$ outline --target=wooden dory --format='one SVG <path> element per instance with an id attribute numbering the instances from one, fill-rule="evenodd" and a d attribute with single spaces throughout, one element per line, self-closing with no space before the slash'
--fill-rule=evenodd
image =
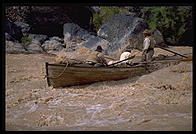
<path id="1" fill-rule="evenodd" d="M 53 64 L 45 63 L 46 67 L 46 74 L 48 86 L 59 87 L 64 87 L 78 85 L 86 84 L 103 81 L 119 80 L 128 78 L 133 77 L 147 73 L 160 69 L 160 68 L 168 66 L 172 64 L 177 64 L 181 61 L 190 61 L 190 59 L 182 59 L 178 60 L 168 60 L 156 61 L 146 64 L 137 64 L 130 67 L 97 67 L 79 66 L 81 65 L 75 66 L 66 66 L 66 64 Z"/>
<path id="2" fill-rule="evenodd" d="M 101 81 L 105 81 L 118 80 L 125 79 L 129 77 L 133 77 L 144 73 L 146 72 L 146 68 L 145 65 L 135 66 L 127 68 L 125 67 L 122 68 L 118 67 L 89 67 L 71 66 L 67 66 L 67 68 L 65 64 L 50 64 L 46 62 L 46 73 L 48 86 L 59 87 L 63 87 L 76 85 L 87 84 Z"/>

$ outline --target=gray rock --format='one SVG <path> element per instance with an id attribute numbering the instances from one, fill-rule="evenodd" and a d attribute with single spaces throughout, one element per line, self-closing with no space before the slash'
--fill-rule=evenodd
<path id="1" fill-rule="evenodd" d="M 6 41 L 6 52 L 9 53 L 28 53 L 25 49 L 23 45 L 21 43 L 9 41 Z"/>
<path id="2" fill-rule="evenodd" d="M 32 38 L 33 40 L 37 40 L 38 41 L 42 44 L 44 41 L 48 39 L 48 36 L 47 35 L 37 34 L 30 34 L 29 33 L 28 38 Z"/>
<path id="3" fill-rule="evenodd" d="M 16 40 L 18 40 L 20 42 L 23 35 L 23 34 L 20 27 L 19 27 L 13 22 L 7 19 L 5 21 L 5 32 L 9 34 L 10 36 Z M 9 39 L 8 37 L 7 39 Z M 13 41 L 12 39 L 11 41 Z"/>
<path id="4" fill-rule="evenodd" d="M 156 29 L 152 34 L 152 35 L 154 38 L 156 42 L 156 44 L 159 44 L 164 43 L 163 37 L 160 31 Z"/>
<path id="5" fill-rule="evenodd" d="M 54 38 L 50 38 L 50 40 L 46 40 L 41 46 L 44 50 L 45 51 L 48 53 L 55 53 L 60 51 L 64 48 L 64 44 L 60 43 L 62 42 L 56 41 L 59 39 L 52 37 Z"/>
<path id="6" fill-rule="evenodd" d="M 82 28 L 78 25 L 73 23 L 65 23 L 63 27 L 64 41 L 68 39 L 70 39 L 70 37 L 74 38 L 78 38 L 81 39 L 86 40 L 92 36 L 94 35 L 90 35 L 88 31 Z"/>
<path id="7" fill-rule="evenodd" d="M 63 44 L 63 39 L 56 36 L 52 37 L 51 36 L 50 40 L 55 40 L 59 42 L 62 42 Z"/>
<path id="8" fill-rule="evenodd" d="M 95 50 L 98 45 L 102 46 L 103 49 L 106 50 L 108 42 L 108 41 L 103 39 L 99 37 L 94 37 L 96 36 L 90 38 L 85 42 L 80 45 L 87 47 L 89 50 Z"/>
<path id="9" fill-rule="evenodd" d="M 64 31 L 63 29 L 64 37 L 64 44 L 66 45 L 67 51 L 73 51 L 80 47 L 80 46 L 84 46 L 88 48 L 91 48 L 97 44 L 97 42 L 101 40 L 101 38 L 95 36 L 86 30 L 82 28 L 76 24 L 71 23 L 67 23 L 65 24 L 64 25 Z"/>
<path id="10" fill-rule="evenodd" d="M 30 25 L 22 22 L 16 21 L 17 22 L 13 22 L 19 27 L 20 27 L 23 34 L 26 33 L 28 33 L 30 30 Z"/>
<path id="11" fill-rule="evenodd" d="M 36 54 L 41 53 L 43 53 L 44 52 L 39 41 L 37 40 L 33 40 L 30 44 L 26 46 L 27 51 L 30 53 Z"/>
<path id="12" fill-rule="evenodd" d="M 170 45 L 174 45 L 176 43 L 173 39 L 169 38 L 165 38 L 165 40 L 166 44 Z"/>
<path id="13" fill-rule="evenodd" d="M 134 48 L 138 49 L 142 49 L 143 38 L 143 34 L 141 33 L 145 30 L 144 29 L 148 28 L 148 24 L 141 18 L 135 17 L 132 15 L 128 15 L 116 14 L 110 18 L 108 22 L 101 26 L 101 27 L 98 32 L 98 36 L 102 38 L 103 38 L 109 42 L 107 50 L 105 52 L 106 54 L 111 55 L 121 55 L 119 54 L 123 51 L 120 49 L 123 49 L 129 45 L 133 46 Z M 130 45 L 128 42 L 128 40 L 130 40 Z"/>
<path id="14" fill-rule="evenodd" d="M 5 33 L 5 40 L 10 41 L 12 41 L 18 43 L 20 42 L 14 38 L 9 34 L 6 32 Z"/>

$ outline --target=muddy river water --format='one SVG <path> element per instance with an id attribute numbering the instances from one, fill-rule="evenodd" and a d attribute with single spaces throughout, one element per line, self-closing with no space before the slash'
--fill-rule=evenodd
<path id="1" fill-rule="evenodd" d="M 192 131 L 192 79 L 193 75 L 192 68 L 192 62 L 183 62 L 177 65 L 167 67 L 149 74 L 119 81 L 101 82 L 86 85 L 63 88 L 56 88 L 48 87 L 45 77 L 45 63 L 46 61 L 50 62 L 54 60 L 54 57 L 41 54 L 6 54 L 6 74 L 5 115 L 5 121 L 6 130 L 11 131 L 13 130 L 18 131 L 26 130 L 31 131 L 37 130 L 42 131 L 49 130 L 57 131 L 61 130 L 68 131 L 77 131 L 81 130 L 85 131 L 96 130 L 117 131 L 115 130 L 126 131 L 135 131 L 139 130 L 144 131 L 166 131 L 170 130 L 179 131 Z"/>

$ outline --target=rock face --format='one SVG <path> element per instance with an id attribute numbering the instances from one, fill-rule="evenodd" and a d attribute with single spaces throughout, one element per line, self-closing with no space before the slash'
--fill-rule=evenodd
<path id="1" fill-rule="evenodd" d="M 48 7 L 44 6 L 40 7 L 33 6 L 31 7 L 25 7 L 25 9 L 29 9 L 25 12 L 21 12 L 23 21 L 13 23 L 7 19 L 6 22 L 6 40 L 17 42 L 17 40 L 21 41 L 21 37 L 24 37 L 24 40 L 31 41 L 20 45 L 23 45 L 25 50 L 29 53 L 42 53 L 44 52 L 56 54 L 65 48 L 66 52 L 72 52 L 79 49 L 84 47 L 90 50 L 95 50 L 98 45 L 101 45 L 104 50 L 105 54 L 112 56 L 115 58 L 119 58 L 120 55 L 126 47 L 130 47 L 141 50 L 143 47 L 143 33 L 144 29 L 148 28 L 148 24 L 142 19 L 131 15 L 127 15 L 117 14 L 111 17 L 109 21 L 102 25 L 97 34 L 88 31 L 86 26 L 89 25 L 89 19 L 92 15 L 88 9 L 84 9 L 87 7 L 80 7 L 76 6 L 72 7 Z M 161 34 L 157 29 L 153 33 L 154 38 L 158 44 L 164 42 Z M 57 31 L 59 32 L 60 36 L 55 36 Z M 17 47 L 17 49 L 22 48 L 17 45 L 11 47 Z M 10 48 L 10 44 L 7 45 L 6 41 L 6 48 Z M 37 32 L 36 34 L 32 32 L 32 30 Z M 87 14 L 86 19 L 84 14 Z M 15 9 L 20 10 L 18 7 Z M 52 30 L 57 30 L 56 32 Z M 52 34 L 52 37 L 49 35 Z M 65 36 L 63 38 L 61 36 Z M 9 49 L 5 49 L 9 51 Z M 76 14 L 79 13 L 80 15 Z M 73 23 L 66 23 L 71 22 Z"/>
<path id="2" fill-rule="evenodd" d="M 88 31 L 82 28 L 78 25 L 73 23 L 66 23 L 65 25 L 64 23 L 63 32 L 64 36 L 64 40 L 66 40 L 70 38 L 79 38 L 83 40 L 85 40 L 89 38 L 91 38 L 89 37 L 93 35 L 90 35 Z"/>
<path id="3" fill-rule="evenodd" d="M 58 37 L 51 37 L 50 39 L 45 41 L 41 46 L 44 50 L 45 52 L 55 54 L 59 52 L 65 47 L 63 43 L 62 44 L 63 41 L 64 40 Z"/>
<path id="4" fill-rule="evenodd" d="M 30 26 L 28 24 L 21 22 L 15 21 L 17 22 L 13 22 L 19 27 L 20 27 L 23 34 L 28 33 L 30 30 Z"/>
<path id="5" fill-rule="evenodd" d="M 18 27 L 15 23 L 10 21 L 11 20 L 5 19 L 5 32 L 9 34 L 10 35 L 5 35 L 9 37 L 6 37 L 7 40 L 11 39 L 9 40 L 13 41 L 16 40 L 20 41 L 23 35 L 20 27 Z"/>
<path id="6" fill-rule="evenodd" d="M 68 23 L 64 24 L 64 28 L 63 30 L 64 36 L 64 44 L 66 45 L 67 51 L 73 51 L 77 49 L 82 47 L 83 46 L 89 49 L 89 50 L 93 50 L 99 45 L 101 45 L 103 49 L 106 49 L 107 45 L 107 41 L 99 37 L 98 37 L 82 28 L 76 24 L 72 23 Z"/>
<path id="7" fill-rule="evenodd" d="M 41 45 L 39 41 L 34 39 L 28 46 L 26 46 L 27 51 L 34 54 L 41 53 L 43 53 L 43 50 L 41 46 L 39 45 Z"/>
<path id="8" fill-rule="evenodd" d="M 126 48 L 129 44 L 130 45 L 135 48 L 140 49 L 142 49 L 143 37 L 142 33 L 144 30 L 144 29 L 148 28 L 148 24 L 144 22 L 144 20 L 140 18 L 135 17 L 131 15 L 125 15 L 117 14 L 113 16 L 112 16 L 108 22 L 101 26 L 101 27 L 98 32 L 98 36 L 105 39 L 109 42 L 107 50 L 104 52 L 109 55 L 118 54 L 122 53 L 122 49 Z"/>
<path id="9" fill-rule="evenodd" d="M 162 35 L 159 30 L 156 29 L 152 34 L 152 35 L 154 38 L 156 42 L 156 44 L 159 44 L 164 43 L 164 40 Z"/>
<path id="10" fill-rule="evenodd" d="M 63 28 L 64 38 L 64 43 L 68 49 L 69 51 L 73 51 L 81 47 L 82 46 L 84 46 L 90 50 L 95 50 L 98 45 L 101 45 L 104 50 L 104 53 L 115 57 L 118 58 L 122 52 L 126 47 L 130 47 L 141 50 L 143 47 L 143 40 L 144 38 L 142 33 L 144 29 L 148 28 L 148 24 L 143 21 L 145 20 L 129 15 L 129 16 L 118 14 L 110 18 L 110 20 L 106 23 L 102 25 L 98 32 L 98 36 L 96 36 L 90 33 L 79 26 L 77 24 L 69 23 L 64 24 L 64 30 Z M 157 30 L 155 30 L 152 34 L 152 35 L 155 39 L 157 43 L 157 44 L 162 43 L 164 42 L 161 33 Z"/>
<path id="11" fill-rule="evenodd" d="M 89 31 L 92 29 L 90 24 L 90 20 L 93 16 L 90 7 L 81 6 L 69 5 L 64 5 L 60 6 L 11 6 L 6 8 L 6 15 L 10 20 L 14 21 L 18 21 L 29 24 L 31 28 L 31 32 L 33 33 L 40 34 L 44 34 L 50 36 L 59 36 L 59 37 L 63 36 L 62 32 L 63 26 L 63 24 L 68 23 L 75 23 L 79 25 L 81 27 Z"/>

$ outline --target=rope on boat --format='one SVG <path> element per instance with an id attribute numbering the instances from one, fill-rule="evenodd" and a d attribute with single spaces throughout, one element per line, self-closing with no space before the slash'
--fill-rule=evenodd
<path id="1" fill-rule="evenodd" d="M 68 64 L 68 60 L 66 60 L 66 65 L 64 69 L 59 75 L 55 77 L 45 76 L 46 77 L 50 78 L 55 79 L 61 76 L 62 76 L 62 75 L 65 71 L 67 69 L 69 62 Z"/>

